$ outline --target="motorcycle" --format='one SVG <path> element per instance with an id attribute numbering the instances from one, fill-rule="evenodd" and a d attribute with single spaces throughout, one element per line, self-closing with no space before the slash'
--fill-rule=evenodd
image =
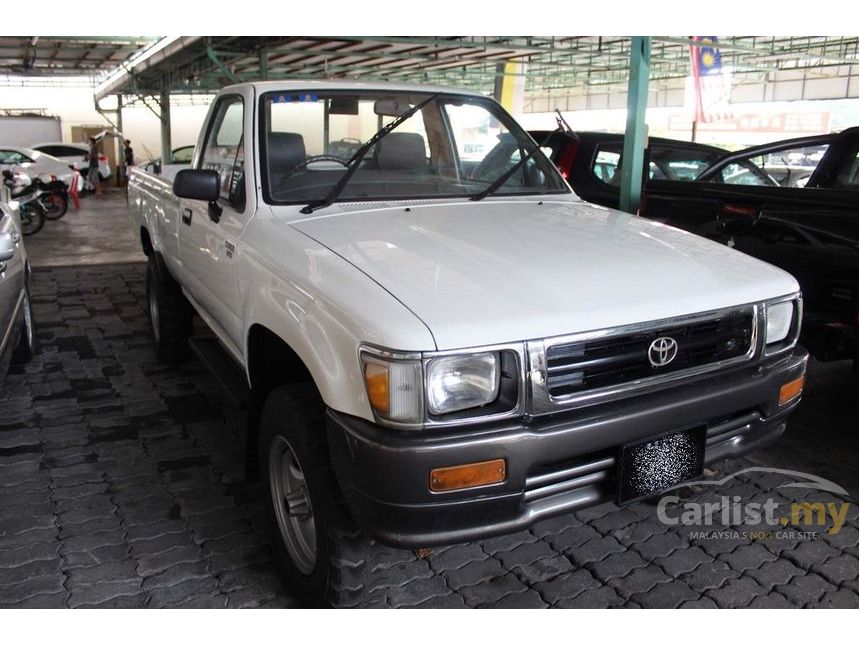
<path id="1" fill-rule="evenodd" d="M 46 184 L 38 178 L 34 179 L 23 173 L 15 173 L 10 170 L 2 171 L 4 184 L 9 188 L 11 198 L 19 203 L 19 213 L 22 234 L 26 236 L 32 235 L 40 231 L 44 225 L 46 217 L 45 208 L 40 199 L 43 193 L 41 188 Z"/>
<path id="2" fill-rule="evenodd" d="M 41 184 L 39 188 L 43 191 L 39 197 L 39 201 L 45 210 L 45 217 L 49 220 L 57 220 L 63 217 L 67 213 L 69 202 L 69 193 L 65 183 L 61 180 L 53 178 L 46 182 L 39 177 L 37 179 Z"/>

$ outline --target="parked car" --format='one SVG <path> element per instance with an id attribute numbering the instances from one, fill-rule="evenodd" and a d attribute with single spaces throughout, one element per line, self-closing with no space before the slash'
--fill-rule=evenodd
<path id="1" fill-rule="evenodd" d="M 580 131 L 571 132 L 534 130 L 529 132 L 536 142 L 545 144 L 551 151 L 551 157 L 576 194 L 586 201 L 618 209 L 620 197 L 620 170 L 622 159 L 624 134 Z M 650 137 L 646 152 L 647 158 L 647 178 L 692 181 L 727 152 L 723 149 L 708 145 L 654 137 Z"/>
<path id="2" fill-rule="evenodd" d="M 796 187 L 800 188 L 804 187 L 815 170 L 816 166 L 804 165 L 781 164 L 775 163 L 769 163 L 763 166 L 763 170 L 775 181 L 781 186 L 788 187 Z"/>
<path id="3" fill-rule="evenodd" d="M 697 181 L 686 183 L 652 180 L 645 185 L 640 215 L 702 235 L 785 269 L 797 278 L 804 296 L 803 344 L 820 360 L 857 359 L 858 344 L 858 130 L 855 126 L 840 133 L 791 139 L 754 147 L 724 156 L 701 174 Z M 775 186 L 769 166 L 774 158 L 790 159 L 793 153 L 802 165 L 820 152 L 820 161 L 801 186 Z M 739 173 L 746 173 L 744 182 L 736 182 Z"/>
<path id="4" fill-rule="evenodd" d="M 11 362 L 22 362 L 28 360 L 35 353 L 35 337 L 30 296 L 30 266 L 26 255 L 18 221 L 13 208 L 8 204 L 0 203 L 0 392 L 3 388 L 2 381 Z"/>
<path id="5" fill-rule="evenodd" d="M 40 175 L 46 175 L 53 176 L 65 183 L 70 189 L 75 181 L 79 190 L 83 189 L 83 180 L 80 174 L 72 169 L 69 164 L 57 158 L 34 149 L 0 145 L 0 170 L 10 170 L 24 173 L 34 178 Z"/>
<path id="6" fill-rule="evenodd" d="M 492 98 L 462 90 L 382 83 L 284 81 L 237 84 L 218 92 L 201 131 L 195 163 L 170 182 L 136 167 L 129 174 L 130 221 L 147 257 L 147 302 L 156 357 L 167 362 L 182 360 L 196 311 L 216 336 L 221 348 L 192 337 L 193 348 L 222 376 L 234 368 L 241 377 L 220 379 L 231 396 L 248 395 L 248 450 L 259 472 L 275 557 L 292 585 L 306 600 L 344 602 L 370 580 L 381 544 L 402 548 L 433 547 L 514 532 L 548 517 L 610 499 L 622 504 L 702 475 L 703 464 L 738 455 L 781 435 L 801 393 L 808 354 L 796 344 L 801 304 L 797 280 L 779 269 L 699 236 L 579 200 L 527 133 Z M 487 134 L 513 140 L 518 153 L 498 160 L 474 159 Z M 347 133 L 363 142 L 349 158 L 332 155 L 330 143 Z"/>
<path id="7" fill-rule="evenodd" d="M 855 126 L 842 132 L 787 139 L 751 147 L 725 154 L 700 174 L 697 180 L 725 184 L 739 183 L 758 186 L 810 187 L 833 187 L 829 182 L 822 183 L 824 173 L 829 165 L 839 165 L 835 158 L 852 149 L 856 150 L 858 130 Z M 732 181 L 746 170 L 750 171 L 749 178 L 742 181 Z M 822 171 L 814 183 L 809 182 L 820 166 Z M 780 180 L 787 169 L 789 176 L 788 181 Z M 797 182 L 805 178 L 801 185 Z"/>
<path id="8" fill-rule="evenodd" d="M 68 164 L 76 164 L 83 177 L 87 176 L 90 163 L 88 159 L 89 151 L 89 146 L 86 144 L 54 142 L 34 144 L 32 148 L 36 150 L 53 156 Z M 100 154 L 98 159 L 100 180 L 104 181 L 111 177 L 112 172 L 108 158 L 105 154 Z"/>
<path id="9" fill-rule="evenodd" d="M 162 164 L 161 158 L 155 158 L 144 164 L 143 168 L 147 172 L 158 175 L 162 175 L 166 178 L 171 180 L 179 170 L 189 167 L 192 161 L 195 148 L 194 145 L 176 147 L 172 152 L 172 158 L 168 164 Z"/>

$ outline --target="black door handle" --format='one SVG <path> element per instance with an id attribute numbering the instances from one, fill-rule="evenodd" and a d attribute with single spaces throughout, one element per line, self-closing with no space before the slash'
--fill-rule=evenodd
<path id="1" fill-rule="evenodd" d="M 187 225 L 191 225 L 192 213 L 192 208 L 185 208 L 183 212 L 182 218 L 182 222 Z"/>

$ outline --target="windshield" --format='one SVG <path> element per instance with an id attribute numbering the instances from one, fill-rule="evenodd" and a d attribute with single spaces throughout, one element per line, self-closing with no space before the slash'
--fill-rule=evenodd
<path id="1" fill-rule="evenodd" d="M 339 195 L 336 201 L 464 197 L 479 194 L 535 147 L 528 135 L 493 101 L 484 98 L 425 93 L 360 92 L 329 91 L 310 93 L 265 93 L 261 98 L 261 150 L 264 192 L 268 203 L 305 204 L 324 199 L 345 173 L 350 159 L 378 130 L 415 106 L 429 100 L 423 107 L 376 143 L 362 158 L 357 169 Z M 536 154 L 494 192 L 498 195 L 523 195 L 569 192 L 554 166 L 540 153 Z"/>

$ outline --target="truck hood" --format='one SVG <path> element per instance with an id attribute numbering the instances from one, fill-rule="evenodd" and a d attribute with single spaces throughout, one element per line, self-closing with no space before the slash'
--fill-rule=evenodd
<path id="1" fill-rule="evenodd" d="M 540 338 L 706 311 L 789 294 L 799 289 L 795 279 L 781 270 L 699 236 L 641 218 L 586 203 L 569 201 L 491 200 L 480 202 L 437 203 L 357 210 L 356 205 L 334 206 L 311 218 L 292 222 L 293 226 L 347 260 L 396 297 L 428 326 L 440 350 Z"/>

